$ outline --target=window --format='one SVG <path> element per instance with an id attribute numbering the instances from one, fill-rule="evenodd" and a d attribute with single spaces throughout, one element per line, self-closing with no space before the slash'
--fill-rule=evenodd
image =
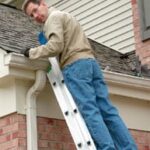
<path id="1" fill-rule="evenodd" d="M 150 0 L 138 0 L 138 5 L 140 16 L 141 30 L 142 40 L 145 40 L 150 39 Z"/>

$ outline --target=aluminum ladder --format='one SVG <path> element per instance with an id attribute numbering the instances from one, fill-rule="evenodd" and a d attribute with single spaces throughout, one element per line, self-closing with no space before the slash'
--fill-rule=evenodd
<path id="1" fill-rule="evenodd" d="M 67 87 L 65 84 L 63 76 L 58 63 L 56 57 L 50 57 L 49 60 L 51 66 L 50 67 L 48 70 L 47 75 L 49 81 L 51 85 L 57 100 L 59 105 L 67 124 L 73 139 L 77 150 L 96 150 L 96 148 L 92 138 L 86 125 L 74 101 L 72 96 L 67 88 Z"/>

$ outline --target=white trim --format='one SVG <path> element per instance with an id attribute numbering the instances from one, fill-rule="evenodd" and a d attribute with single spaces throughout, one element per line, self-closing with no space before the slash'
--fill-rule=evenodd
<path id="1" fill-rule="evenodd" d="M 29 59 L 20 54 L 12 53 L 5 55 L 4 58 L 4 65 L 5 67 L 9 67 L 9 72 L 4 73 L 4 77 L 8 75 L 9 73 L 9 76 L 15 76 L 19 78 L 24 78 L 32 80 L 36 79 L 35 78 L 35 71 L 38 70 L 46 70 L 48 68 L 49 64 L 49 63 L 46 59 L 32 60 Z M 2 77 L 1 75 L 0 73 L 0 77 Z"/>
<path id="2" fill-rule="evenodd" d="M 112 72 L 108 71 L 104 71 L 104 76 L 107 83 L 112 87 L 116 87 L 118 88 L 115 90 L 110 89 L 111 94 L 115 94 L 125 96 L 129 96 L 140 99 L 150 101 L 150 79 L 139 77 Z M 5 66 L 9 67 L 9 70 L 5 76 L 7 75 L 11 76 L 11 75 L 19 77 L 25 77 L 31 80 L 35 79 L 35 71 L 38 70 L 46 70 L 49 64 L 49 62 L 45 59 L 34 60 L 30 60 L 22 55 L 14 53 L 10 53 L 12 54 L 6 54 L 4 60 L 4 66 Z M 123 91 L 121 92 L 117 93 L 117 89 L 120 89 Z M 130 91 L 132 90 L 133 94 Z M 139 92 L 136 94 L 134 94 L 134 93 Z M 140 92 L 140 96 L 138 93 Z M 130 95 L 128 93 L 129 91 Z M 1 75 L 1 71 L 0 73 Z"/>
<path id="3" fill-rule="evenodd" d="M 133 76 L 117 73 L 112 72 L 104 71 L 104 75 L 107 82 L 108 82 L 110 93 L 113 94 L 123 96 L 135 98 L 141 100 L 145 100 L 150 101 L 150 79 L 146 78 L 139 77 Z"/>
<path id="4" fill-rule="evenodd" d="M 9 65 L 11 67 L 19 68 L 29 70 L 46 70 L 49 64 L 47 60 L 48 59 L 41 59 L 35 60 L 31 60 L 25 57 L 21 54 L 14 53 L 10 53 L 10 54 L 5 55 L 5 59 L 4 63 L 5 65 Z"/>

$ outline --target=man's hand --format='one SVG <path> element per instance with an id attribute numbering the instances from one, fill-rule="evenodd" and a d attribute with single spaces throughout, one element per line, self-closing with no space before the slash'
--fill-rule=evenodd
<path id="1" fill-rule="evenodd" d="M 29 52 L 30 48 L 28 48 L 21 50 L 21 52 L 20 53 L 27 57 L 29 57 Z"/>

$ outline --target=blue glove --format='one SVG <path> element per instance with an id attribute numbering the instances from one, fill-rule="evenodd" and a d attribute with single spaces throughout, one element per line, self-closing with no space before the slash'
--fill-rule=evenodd
<path id="1" fill-rule="evenodd" d="M 47 42 L 47 40 L 43 32 L 40 32 L 38 38 L 39 43 L 42 45 L 46 44 Z"/>

